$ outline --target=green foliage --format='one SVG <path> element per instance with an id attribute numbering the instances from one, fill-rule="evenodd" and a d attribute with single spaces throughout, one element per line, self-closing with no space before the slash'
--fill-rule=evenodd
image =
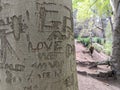
<path id="1" fill-rule="evenodd" d="M 105 43 L 104 46 L 103 52 L 108 55 L 111 55 L 112 49 L 112 42 L 109 41 Z"/>
<path id="2" fill-rule="evenodd" d="M 88 47 L 90 43 L 90 38 L 89 37 L 85 38 L 81 38 L 80 35 L 77 40 L 77 41 L 81 43 L 86 47 Z"/>
<path id="3" fill-rule="evenodd" d="M 112 41 L 113 37 L 113 36 L 112 32 L 113 34 L 112 29 L 110 24 L 109 22 L 105 30 L 106 38 L 107 41 Z"/>
<path id="4" fill-rule="evenodd" d="M 77 39 L 77 41 L 81 43 L 85 46 L 89 46 L 89 45 L 91 42 L 90 41 L 90 37 L 88 37 L 84 38 L 79 36 Z M 92 37 L 92 44 L 93 43 L 97 43 L 102 45 L 104 40 L 102 39 L 104 38 L 96 37 Z"/>
<path id="5" fill-rule="evenodd" d="M 107 16 L 109 16 L 111 12 L 112 9 L 110 5 L 110 1 L 108 0 L 73 0 L 73 7 L 74 9 L 78 9 L 78 15 L 77 15 L 79 20 L 83 20 L 87 19 L 96 15 L 101 17 L 102 15 Z"/>
<path id="6" fill-rule="evenodd" d="M 97 52 L 102 52 L 108 55 L 111 55 L 112 49 L 112 42 L 111 41 L 107 41 L 104 45 L 103 41 L 104 43 L 104 39 L 99 37 L 93 37 L 93 44 L 92 44 Z M 85 47 L 89 47 L 91 42 L 90 41 L 90 37 L 85 38 L 81 38 L 80 35 L 77 39 L 78 42 L 83 44 Z"/>
<path id="7" fill-rule="evenodd" d="M 106 15 L 106 17 L 109 13 L 108 10 L 112 10 L 111 9 L 110 5 L 109 0 L 96 0 L 96 2 L 93 6 L 92 8 L 95 10 L 96 10 L 96 11 L 99 16 Z"/>
<path id="8" fill-rule="evenodd" d="M 81 20 L 86 20 L 84 19 L 90 18 L 93 13 L 92 12 L 90 9 L 90 0 L 73 0 L 73 7 L 74 9 L 78 9 L 78 13 L 77 18 Z"/>
<path id="9" fill-rule="evenodd" d="M 73 6 L 73 8 L 77 8 L 78 6 L 79 1 L 80 2 L 84 2 L 84 0 L 72 0 Z"/>
<path id="10" fill-rule="evenodd" d="M 101 45 L 97 43 L 93 43 L 93 45 L 96 51 L 105 53 L 105 54 L 110 56 L 112 51 L 112 43 L 111 42 L 107 42 L 103 45 Z"/>
<path id="11" fill-rule="evenodd" d="M 101 44 L 102 45 L 104 41 L 104 39 L 99 37 L 93 37 L 93 42 L 96 43 Z"/>
<path id="12" fill-rule="evenodd" d="M 95 49 L 97 52 L 101 52 L 103 50 L 103 46 L 97 43 L 93 43 L 93 45 Z"/>
<path id="13" fill-rule="evenodd" d="M 97 43 L 94 43 L 93 45 L 96 51 L 105 53 L 105 54 L 110 56 L 112 51 L 112 42 L 107 42 L 103 45 L 101 45 Z"/>

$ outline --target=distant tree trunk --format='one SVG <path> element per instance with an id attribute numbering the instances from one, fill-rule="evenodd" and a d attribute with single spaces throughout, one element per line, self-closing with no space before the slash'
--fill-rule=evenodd
<path id="1" fill-rule="evenodd" d="M 75 61 L 75 49 L 73 31 L 72 7 L 72 1 L 70 0 L 0 0 L 0 40 L 1 44 L 0 53 L 0 90 L 78 90 L 77 83 L 77 77 Z"/>
<path id="2" fill-rule="evenodd" d="M 113 35 L 114 28 L 113 27 L 113 23 L 111 17 L 107 17 L 109 18 L 110 25 L 111 27 L 111 31 Z"/>
<path id="3" fill-rule="evenodd" d="M 111 4 L 113 9 L 114 15 L 114 24 L 115 22 L 114 29 L 113 40 L 113 44 L 112 59 L 113 63 L 112 64 L 112 69 L 116 71 L 118 76 L 120 75 L 120 0 L 111 0 Z"/>
<path id="4" fill-rule="evenodd" d="M 102 19 L 101 18 L 101 22 L 102 30 L 101 28 L 104 40 L 104 43 L 106 43 L 106 36 L 105 32 L 104 23 Z"/>

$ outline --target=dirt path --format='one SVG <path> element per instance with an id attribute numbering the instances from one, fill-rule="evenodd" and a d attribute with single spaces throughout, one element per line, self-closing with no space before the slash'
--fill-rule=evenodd
<path id="1" fill-rule="evenodd" d="M 78 78 L 79 90 L 120 90 L 120 82 L 116 80 L 105 80 L 101 81 L 93 78 L 89 76 L 85 75 L 78 74 Z M 75 44 L 76 48 L 76 60 L 82 62 L 91 61 L 89 62 L 94 62 L 99 61 L 106 60 L 110 57 L 102 53 L 98 53 L 97 51 L 94 51 L 93 56 L 93 58 L 91 57 L 89 53 L 83 53 L 83 51 L 87 51 L 88 50 L 84 47 L 83 46 L 83 45 L 76 42 Z M 110 69 L 111 68 L 109 68 L 106 66 L 100 66 L 98 70 L 98 68 L 94 69 L 88 69 L 88 67 L 81 66 L 77 65 L 77 71 L 83 71 L 91 73 L 96 73 L 101 70 L 102 71 L 106 71 Z"/>
<path id="2" fill-rule="evenodd" d="M 105 82 L 97 80 L 88 76 L 86 76 L 78 75 L 78 85 L 79 83 L 78 87 L 79 85 L 79 90 L 120 90 L 120 83 L 116 81 L 111 81 L 113 82 L 109 81 L 103 81 Z"/>

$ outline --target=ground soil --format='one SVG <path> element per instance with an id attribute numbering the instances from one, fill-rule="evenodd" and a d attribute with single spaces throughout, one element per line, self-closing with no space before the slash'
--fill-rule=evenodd
<path id="1" fill-rule="evenodd" d="M 78 73 L 78 82 L 79 90 L 120 90 L 120 82 L 119 80 L 109 79 L 100 78 L 100 79 L 89 76 L 90 75 L 82 74 Z M 103 61 L 108 59 L 110 57 L 101 52 L 97 53 L 99 52 L 95 51 L 94 50 L 93 57 L 90 57 L 92 56 L 88 53 L 82 53 L 88 51 L 87 48 L 85 48 L 82 44 L 75 42 L 76 50 L 76 62 L 90 62 Z M 88 73 L 93 74 L 97 74 L 99 72 L 106 72 L 110 70 L 110 69 L 111 68 L 106 65 L 98 66 L 98 67 L 93 69 L 89 69 L 89 67 L 88 66 L 84 66 L 80 65 L 77 64 L 77 71 L 87 72 Z"/>

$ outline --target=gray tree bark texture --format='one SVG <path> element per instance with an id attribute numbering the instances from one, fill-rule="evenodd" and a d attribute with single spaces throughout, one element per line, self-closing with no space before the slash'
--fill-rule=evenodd
<path id="1" fill-rule="evenodd" d="M 109 0 L 111 1 L 112 9 L 113 7 L 114 17 L 114 24 L 115 22 L 114 27 L 114 31 L 113 34 L 114 32 L 113 37 L 113 45 L 112 58 L 111 57 L 112 61 L 112 69 L 116 71 L 118 76 L 120 76 L 120 0 Z"/>
<path id="2" fill-rule="evenodd" d="M 77 78 L 75 60 L 75 50 L 73 32 L 72 6 L 72 1 L 70 0 L 0 0 L 0 90 L 78 90 L 77 83 Z"/>

